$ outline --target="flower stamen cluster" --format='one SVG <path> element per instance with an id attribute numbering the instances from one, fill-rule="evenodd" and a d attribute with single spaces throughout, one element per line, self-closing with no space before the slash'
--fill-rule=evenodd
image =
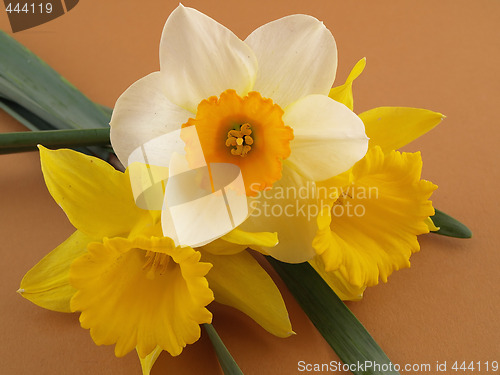
<path id="1" fill-rule="evenodd" d="M 153 279 L 157 270 L 158 271 L 161 276 L 166 273 L 171 258 L 167 254 L 154 252 L 154 251 L 147 250 L 145 255 L 146 261 L 142 269 L 150 271 L 146 274 L 148 278 Z"/>
<path id="2" fill-rule="evenodd" d="M 228 132 L 228 137 L 225 144 L 229 147 L 234 147 L 230 150 L 232 155 L 238 155 L 242 157 L 246 157 L 248 153 L 251 149 L 251 145 L 255 142 L 251 136 L 252 132 L 251 127 L 249 123 L 245 123 L 240 126 L 240 130 L 235 130 L 233 129 Z"/>

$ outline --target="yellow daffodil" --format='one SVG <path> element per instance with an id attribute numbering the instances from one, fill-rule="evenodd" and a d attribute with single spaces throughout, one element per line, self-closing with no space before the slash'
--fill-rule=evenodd
<path id="1" fill-rule="evenodd" d="M 195 127 L 207 163 L 230 163 L 239 166 L 243 177 L 246 194 L 254 199 L 262 199 L 261 192 L 273 186 L 287 186 L 297 178 L 313 181 L 325 180 L 347 170 L 366 153 L 368 142 L 362 121 L 346 106 L 328 97 L 336 73 L 337 55 L 335 40 L 324 24 L 311 16 L 293 15 L 269 23 L 258 28 L 242 41 L 229 30 L 209 17 L 193 9 L 180 6 L 169 17 L 164 28 L 160 45 L 160 70 L 141 79 L 128 88 L 117 101 L 111 122 L 111 140 L 118 157 L 125 166 L 129 165 L 131 154 L 153 140 L 180 129 Z M 297 241 L 300 235 L 282 237 L 280 233 L 280 243 L 275 247 L 262 247 L 266 252 L 283 261 L 299 262 L 311 259 L 314 253 L 309 241 Z M 247 225 L 253 229 L 287 233 L 287 226 L 280 221 L 248 220 Z M 169 145 L 157 146 L 151 155 L 151 160 L 168 160 Z"/>
<path id="2" fill-rule="evenodd" d="M 235 307 L 248 315 L 270 332 L 281 337 L 288 337 L 292 332 L 286 309 L 280 293 L 271 278 L 245 249 L 249 246 L 273 246 L 277 241 L 276 235 L 269 233 L 248 233 L 237 229 L 205 247 L 195 249 L 175 246 L 173 240 L 161 235 L 160 212 L 142 210 L 136 206 L 130 185 L 128 170 L 123 174 L 101 160 L 69 150 L 51 151 L 41 147 L 40 152 L 43 175 L 50 194 L 65 212 L 76 230 L 68 239 L 51 252 L 26 274 L 19 289 L 22 296 L 42 307 L 61 312 L 80 312 L 80 324 L 87 329 L 98 346 L 115 344 L 115 355 L 122 356 L 135 348 L 141 360 L 144 374 L 148 374 L 158 355 L 164 350 L 178 356 L 186 345 L 196 342 L 200 336 L 200 324 L 211 322 L 212 316 L 206 307 L 214 300 Z"/>
<path id="3" fill-rule="evenodd" d="M 419 250 L 417 235 L 430 232 L 426 223 L 427 218 L 435 213 L 432 204 L 428 199 L 437 187 L 428 181 L 420 179 L 422 164 L 420 153 L 402 153 L 394 151 L 385 156 L 379 146 L 374 146 L 367 154 L 353 169 L 322 184 L 325 187 L 338 189 L 340 193 L 336 200 L 326 201 L 318 220 L 318 229 L 313 245 L 319 256 L 326 272 L 337 271 L 352 285 L 357 288 L 376 285 L 379 279 L 386 282 L 389 275 L 395 270 L 410 266 L 409 259 L 411 254 Z M 321 261 L 317 259 L 316 269 Z"/>
<path id="4" fill-rule="evenodd" d="M 437 187 L 428 181 L 420 179 L 422 164 L 420 153 L 401 153 L 394 150 L 410 142 L 434 127 L 443 119 L 443 115 L 427 110 L 411 108 L 383 107 L 361 113 L 370 141 L 369 152 L 350 170 L 319 185 L 337 193 L 323 207 L 317 221 L 318 227 L 313 245 L 318 255 L 310 263 L 342 299 L 354 300 L 361 298 L 367 286 L 376 285 L 380 279 L 385 282 L 392 271 L 410 266 L 409 257 L 419 249 L 417 235 L 428 233 L 430 229 L 436 229 L 429 217 L 435 212 L 428 198 Z M 354 67 L 345 84 L 331 90 L 330 96 L 353 108 L 352 83 L 361 73 L 366 63 L 364 58 Z"/>

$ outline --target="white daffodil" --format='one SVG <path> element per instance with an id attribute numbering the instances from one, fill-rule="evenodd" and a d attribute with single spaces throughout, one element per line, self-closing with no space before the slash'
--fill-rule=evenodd
<path id="1" fill-rule="evenodd" d="M 327 97 L 336 75 L 337 55 L 335 40 L 323 23 L 308 15 L 293 15 L 265 24 L 254 31 L 243 41 L 222 25 L 196 10 L 179 5 L 168 18 L 163 31 L 160 46 L 160 71 L 152 73 L 136 82 L 122 94 L 115 106 L 111 123 L 111 139 L 115 152 L 126 167 L 132 153 L 146 144 L 167 134 L 193 126 L 196 130 L 206 163 L 227 163 L 236 165 L 240 168 L 247 196 L 262 202 L 267 189 L 278 186 L 289 188 L 305 187 L 312 189 L 307 182 L 325 180 L 345 171 L 365 155 L 368 144 L 362 121 L 349 108 Z M 311 259 L 315 254 L 311 244 L 314 234 L 315 218 L 296 216 L 286 218 L 284 213 L 278 217 L 250 217 L 245 224 L 246 228 L 278 232 L 280 243 L 274 248 L 264 250 L 282 261 L 299 262 Z M 157 142 L 151 159 L 157 160 L 167 155 Z"/>

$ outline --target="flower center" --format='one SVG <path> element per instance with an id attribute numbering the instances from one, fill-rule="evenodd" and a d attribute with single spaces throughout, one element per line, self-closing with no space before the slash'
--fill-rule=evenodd
<path id="1" fill-rule="evenodd" d="M 143 270 L 148 270 L 148 278 L 153 278 L 157 270 L 161 276 L 165 273 L 170 262 L 170 256 L 166 254 L 147 250 L 145 255 L 146 261 L 143 267 Z"/>
<path id="2" fill-rule="evenodd" d="M 250 92 L 242 98 L 233 90 L 226 90 L 218 97 L 213 96 L 200 102 L 197 109 L 196 117 L 188 120 L 182 127 L 195 126 L 203 152 L 204 157 L 207 163 L 229 163 L 237 165 L 240 169 L 243 177 L 247 195 L 254 196 L 261 190 L 272 187 L 273 183 L 281 178 L 282 161 L 290 155 L 290 142 L 293 138 L 293 132 L 291 128 L 285 125 L 282 118 L 284 111 L 269 98 L 264 98 L 257 92 Z M 190 151 L 187 146 L 188 161 Z"/>
<path id="3" fill-rule="evenodd" d="M 340 196 L 336 199 L 334 203 L 334 207 L 337 206 L 344 206 L 346 203 L 348 199 L 346 198 L 351 198 L 352 200 L 352 196 L 347 192 L 342 192 Z"/>
<path id="4" fill-rule="evenodd" d="M 231 147 L 231 155 L 238 155 L 242 157 L 246 157 L 248 153 L 251 149 L 251 145 L 255 142 L 251 136 L 252 132 L 250 124 L 246 123 L 241 125 L 239 130 L 231 130 L 228 132 L 228 136 L 225 142 L 226 146 Z"/>

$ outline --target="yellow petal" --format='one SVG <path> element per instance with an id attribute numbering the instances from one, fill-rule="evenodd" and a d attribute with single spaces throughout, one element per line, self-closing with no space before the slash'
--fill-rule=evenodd
<path id="1" fill-rule="evenodd" d="M 66 149 L 52 151 L 40 146 L 40 154 L 42 169 L 47 187 L 54 200 L 60 205 L 73 225 L 84 233 L 95 238 L 112 237 L 120 235 L 126 235 L 139 223 L 152 222 L 150 215 L 147 210 L 142 210 L 136 206 L 131 189 L 128 174 L 117 171 L 109 164 L 97 158 Z"/>
<path id="2" fill-rule="evenodd" d="M 150 354 L 143 358 L 139 357 L 141 365 L 141 367 L 143 375 L 150 375 L 151 370 L 153 366 L 160 354 L 161 354 L 162 350 L 158 345 Z"/>
<path id="3" fill-rule="evenodd" d="M 437 231 L 441 228 L 435 226 L 435 225 L 431 217 L 429 217 L 425 220 L 430 232 L 431 231 Z"/>
<path id="4" fill-rule="evenodd" d="M 363 112 L 358 116 L 364 121 L 366 134 L 370 138 L 369 147 L 377 145 L 381 147 L 384 153 L 399 149 L 414 140 L 418 138 L 439 124 L 446 116 L 429 110 L 413 108 L 399 107 L 380 107 Z"/>
<path id="5" fill-rule="evenodd" d="M 353 301 L 360 300 L 363 296 L 364 291 L 366 288 L 365 286 L 359 287 L 353 285 L 348 282 L 342 275 L 339 271 L 333 271 L 327 272 L 323 261 L 321 257 L 319 255 L 309 262 L 311 265 L 337 295 L 337 296 L 343 300 L 348 300 Z"/>
<path id="6" fill-rule="evenodd" d="M 377 285 L 379 277 L 386 283 L 388 277 L 393 271 L 410 265 L 409 260 L 411 254 L 419 250 L 419 245 L 416 236 L 430 231 L 425 220 L 435 212 L 428 198 L 437 187 L 428 181 L 420 180 L 422 161 L 419 153 L 401 153 L 393 151 L 385 157 L 380 147 L 373 147 L 367 154 L 352 170 L 352 185 L 344 187 L 343 193 L 333 205 L 330 215 L 324 217 L 324 221 L 331 217 L 330 227 L 331 231 L 319 230 L 314 242 L 316 250 L 324 262 L 326 271 L 339 271 L 348 282 L 358 287 Z M 336 184 L 333 178 L 329 183 Z"/>
<path id="7" fill-rule="evenodd" d="M 353 82 L 363 71 L 366 65 L 366 57 L 357 62 L 351 71 L 346 81 L 343 85 L 335 87 L 330 90 L 329 97 L 336 101 L 341 103 L 347 106 L 351 110 L 353 110 L 353 99 L 352 86 Z"/>
<path id="8" fill-rule="evenodd" d="M 286 308 L 280 292 L 268 274 L 247 251 L 232 255 L 225 255 L 217 256 L 206 252 L 202 252 L 202 260 L 213 264 L 213 268 L 207 276 L 211 288 L 214 292 L 216 301 L 223 304 L 231 306 L 241 311 L 250 317 L 269 332 L 279 337 L 289 337 L 293 332 Z"/>
<path id="9" fill-rule="evenodd" d="M 236 228 L 222 237 L 225 241 L 240 245 L 252 246 L 273 247 L 278 244 L 278 238 L 277 233 L 263 232 L 247 232 L 240 229 Z"/>
<path id="10" fill-rule="evenodd" d="M 331 213 L 333 202 L 328 203 L 330 204 L 324 204 L 320 213 L 317 218 L 317 225 L 318 227 L 315 238 L 313 240 L 312 245 L 317 254 L 321 256 L 321 264 L 328 263 L 328 270 L 336 270 L 341 266 L 343 259 L 343 253 L 340 251 L 332 251 L 337 244 L 334 238 L 331 234 L 331 230 L 330 225 L 332 220 Z M 313 265 L 319 262 L 319 260 L 315 261 Z M 311 261 L 319 257 L 315 256 Z M 324 257 L 325 261 L 322 261 Z"/>
<path id="11" fill-rule="evenodd" d="M 89 329 L 94 342 L 99 345 L 108 345 L 115 344 L 115 354 L 121 357 L 136 347 L 140 357 L 144 358 L 158 347 L 174 356 L 180 354 L 185 346 L 199 340 L 201 330 L 198 324 L 211 322 L 212 315 L 205 307 L 214 299 L 205 276 L 212 265 L 199 262 L 201 254 L 188 247 L 176 247 L 170 238 L 137 237 L 132 240 L 122 238 L 104 239 L 103 243 L 92 242 L 88 247 L 88 252 L 73 262 L 70 272 L 70 282 L 78 290 L 71 300 L 71 311 L 81 311 L 80 322 L 83 328 Z"/>
<path id="12" fill-rule="evenodd" d="M 234 244 L 230 242 L 225 241 L 219 238 L 219 239 L 213 241 L 207 244 L 202 247 L 203 251 L 216 255 L 231 255 L 239 253 L 245 250 L 248 247 L 245 245 L 240 245 Z"/>
<path id="13" fill-rule="evenodd" d="M 71 263 L 86 251 L 87 245 L 92 239 L 88 237 L 79 231 L 75 231 L 67 240 L 53 250 L 48 254 L 30 270 L 26 273 L 21 282 L 18 292 L 25 298 L 39 306 L 47 309 L 62 312 L 71 312 L 70 305 L 70 300 L 76 291 L 70 284 L 69 279 L 69 272 Z"/>
<path id="14" fill-rule="evenodd" d="M 230 255 L 238 253 L 249 247 L 261 252 L 260 247 L 275 247 L 278 243 L 278 238 L 277 233 L 263 232 L 249 232 L 236 228 L 219 239 L 218 239 L 203 246 L 204 251 L 210 252 L 215 255 Z"/>

